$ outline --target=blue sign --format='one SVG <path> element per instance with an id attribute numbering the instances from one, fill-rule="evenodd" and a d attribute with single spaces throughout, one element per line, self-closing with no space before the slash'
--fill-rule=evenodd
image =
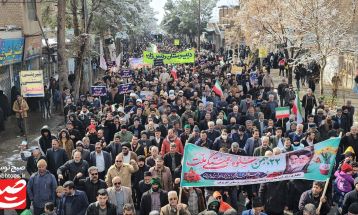
<path id="1" fill-rule="evenodd" d="M 22 60 L 23 51 L 24 45 L 24 39 L 22 38 L 18 38 L 16 39 L 0 39 L 0 66 L 12 64 L 23 61 Z"/>
<path id="2" fill-rule="evenodd" d="M 107 92 L 106 86 L 91 86 L 91 94 L 94 96 L 106 96 Z"/>
<path id="3" fill-rule="evenodd" d="M 133 91 L 133 84 L 120 84 L 118 88 L 119 89 L 119 93 L 121 94 L 125 94 Z"/>
<path id="4" fill-rule="evenodd" d="M 121 78 L 131 78 L 132 76 L 132 71 L 128 70 L 124 70 L 120 71 L 120 74 Z"/>

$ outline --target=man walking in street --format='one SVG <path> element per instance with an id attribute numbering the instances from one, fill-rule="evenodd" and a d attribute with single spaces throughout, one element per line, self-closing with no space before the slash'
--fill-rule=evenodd
<path id="1" fill-rule="evenodd" d="M 108 194 L 109 198 L 109 202 L 116 206 L 117 211 L 117 215 L 122 215 L 123 213 L 123 206 L 126 204 L 134 205 L 132 197 L 132 188 L 128 187 L 122 185 L 121 177 L 117 176 L 112 179 L 112 182 L 113 186 L 108 188 L 107 189 Z"/>
<path id="2" fill-rule="evenodd" d="M 58 207 L 58 215 L 84 215 L 86 214 L 86 210 L 88 206 L 88 200 L 86 194 L 82 191 L 76 190 L 75 187 L 74 183 L 71 181 L 66 181 L 63 185 L 65 194 L 63 196 Z"/>
<path id="3" fill-rule="evenodd" d="M 37 162 L 38 171 L 31 176 L 27 186 L 27 190 L 28 196 L 33 205 L 34 211 L 34 215 L 39 215 L 44 213 L 44 207 L 47 202 L 55 202 L 55 195 L 57 184 L 56 180 L 54 175 L 50 173 L 47 169 L 47 164 L 45 160 L 42 159 Z"/>
<path id="4" fill-rule="evenodd" d="M 26 136 L 26 120 L 28 117 L 28 113 L 29 107 L 27 103 L 24 98 L 20 95 L 18 95 L 13 105 L 13 111 L 16 113 L 17 123 L 20 130 L 21 136 Z"/>
<path id="5" fill-rule="evenodd" d="M 96 196 L 97 201 L 90 204 L 88 208 L 87 207 L 86 215 L 104 215 L 102 214 L 109 215 L 116 215 L 116 206 L 108 202 L 108 192 L 104 189 L 99 189 L 97 193 L 97 198 Z"/>
<path id="6" fill-rule="evenodd" d="M 97 167 L 95 166 L 91 166 L 88 170 L 89 177 L 86 177 L 86 179 L 79 179 L 81 180 L 76 179 L 74 182 L 76 186 L 77 186 L 86 193 L 89 203 L 92 203 L 96 201 L 96 197 L 98 197 L 98 191 L 102 189 L 106 189 L 107 187 L 106 183 L 103 180 L 99 179 L 99 172 Z"/>

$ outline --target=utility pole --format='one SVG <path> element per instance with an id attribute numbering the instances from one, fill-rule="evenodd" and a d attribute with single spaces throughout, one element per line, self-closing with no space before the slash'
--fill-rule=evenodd
<path id="1" fill-rule="evenodd" d="M 66 0 L 58 0 L 57 3 L 58 16 L 57 17 L 57 63 L 59 78 L 59 83 L 60 91 L 62 94 L 64 87 L 69 87 L 68 78 L 67 60 L 66 55 L 65 33 L 65 29 L 66 7 Z M 63 101 L 61 98 L 61 108 L 63 108 Z"/>
<path id="2" fill-rule="evenodd" d="M 201 28 L 201 0 L 198 0 L 198 52 L 200 52 L 200 44 Z"/>

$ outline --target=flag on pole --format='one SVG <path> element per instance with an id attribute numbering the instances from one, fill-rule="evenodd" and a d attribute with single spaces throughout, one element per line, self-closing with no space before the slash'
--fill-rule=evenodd
<path id="1" fill-rule="evenodd" d="M 275 107 L 276 117 L 278 119 L 288 118 L 290 114 L 290 112 L 289 107 L 277 107 L 276 109 Z"/>
<path id="2" fill-rule="evenodd" d="M 107 70 L 108 69 L 107 64 L 105 60 L 104 55 L 101 55 L 100 58 L 100 68 L 104 70 Z"/>
<path id="3" fill-rule="evenodd" d="M 121 66 L 121 62 L 122 54 L 121 52 L 117 57 L 115 61 L 116 62 L 116 66 L 119 68 Z"/>
<path id="4" fill-rule="evenodd" d="M 223 92 L 219 82 L 220 81 L 216 80 L 215 84 L 212 89 L 215 93 L 221 97 L 222 95 L 223 97 Z"/>
<path id="5" fill-rule="evenodd" d="M 299 97 L 299 93 L 300 92 L 296 91 L 296 96 L 293 106 L 292 111 L 296 116 L 296 122 L 299 124 L 303 123 L 302 111 L 302 107 L 301 102 Z"/>
<path id="6" fill-rule="evenodd" d="M 106 70 L 108 69 L 106 61 L 104 57 L 103 44 L 101 39 L 100 41 L 100 65 L 99 65 L 101 69 Z"/>

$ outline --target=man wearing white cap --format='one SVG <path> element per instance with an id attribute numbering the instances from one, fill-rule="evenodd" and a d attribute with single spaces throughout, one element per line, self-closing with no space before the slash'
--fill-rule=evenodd
<path id="1" fill-rule="evenodd" d="M 168 193 L 168 198 L 169 204 L 168 204 L 161 208 L 160 213 L 162 215 L 178 215 L 176 214 L 185 215 L 190 215 L 187 205 L 180 203 L 178 203 L 178 196 L 176 191 L 171 191 L 169 192 Z M 179 214 L 178 212 L 179 210 Z"/>

